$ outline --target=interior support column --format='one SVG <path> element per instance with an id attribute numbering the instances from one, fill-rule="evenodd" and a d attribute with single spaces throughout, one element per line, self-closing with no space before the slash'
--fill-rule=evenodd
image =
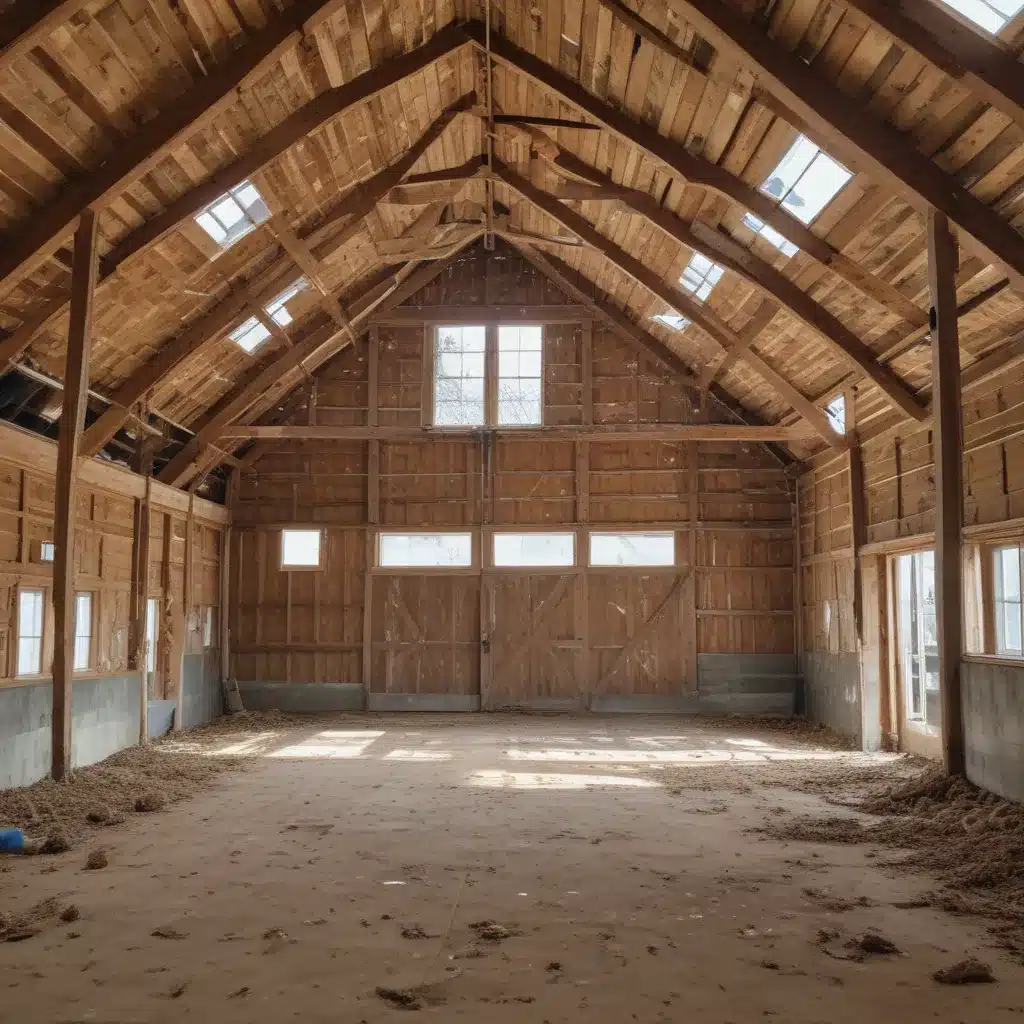
<path id="1" fill-rule="evenodd" d="M 52 676 L 52 777 L 59 782 L 71 771 L 72 735 L 72 689 L 74 665 L 75 597 L 75 536 L 77 496 L 78 455 L 88 395 L 92 307 L 97 274 L 97 227 L 94 211 L 86 210 L 80 218 L 74 241 L 69 328 L 64 377 L 64 402 L 60 420 L 55 487 L 54 574 L 53 590 L 55 633 Z"/>
<path id="2" fill-rule="evenodd" d="M 965 749 L 961 690 L 963 565 L 961 536 L 963 496 L 962 479 L 962 416 L 956 280 L 959 254 L 945 215 L 931 209 L 928 220 L 929 279 L 932 307 L 930 316 L 932 362 L 936 507 L 935 520 L 935 567 L 939 689 L 941 710 L 941 733 L 944 767 L 949 774 L 963 775 L 965 771 Z"/>

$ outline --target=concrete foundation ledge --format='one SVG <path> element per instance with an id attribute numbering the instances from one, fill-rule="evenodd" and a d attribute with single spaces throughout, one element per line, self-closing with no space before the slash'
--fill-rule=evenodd
<path id="1" fill-rule="evenodd" d="M 277 710 L 287 712 L 305 713 L 329 711 L 366 711 L 365 693 L 361 684 L 347 683 L 300 683 L 249 681 L 238 681 L 238 688 L 245 710 L 262 711 Z"/>
<path id="2" fill-rule="evenodd" d="M 150 738 L 160 737 L 168 733 L 172 727 L 177 705 L 175 700 L 148 700 L 147 717 L 148 734 Z"/>
<path id="3" fill-rule="evenodd" d="M 368 696 L 368 711 L 398 711 L 439 712 L 475 712 L 480 710 L 480 699 L 479 695 L 371 693 Z"/>
<path id="4" fill-rule="evenodd" d="M 617 695 L 613 694 L 595 695 L 590 699 L 589 710 L 598 713 L 654 714 L 701 714 L 699 695 L 695 693 L 677 695 Z"/>
<path id="5" fill-rule="evenodd" d="M 585 710 L 585 705 L 582 698 L 553 698 L 535 697 L 506 703 L 495 703 L 487 709 L 496 712 L 506 711 L 513 712 L 536 712 L 540 713 L 575 712 Z"/>

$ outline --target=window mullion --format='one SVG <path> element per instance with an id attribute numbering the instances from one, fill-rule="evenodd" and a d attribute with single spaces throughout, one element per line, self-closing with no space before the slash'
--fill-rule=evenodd
<path id="1" fill-rule="evenodd" d="M 486 328 L 485 361 L 485 421 L 488 426 L 497 426 L 498 398 L 498 326 L 492 322 Z"/>

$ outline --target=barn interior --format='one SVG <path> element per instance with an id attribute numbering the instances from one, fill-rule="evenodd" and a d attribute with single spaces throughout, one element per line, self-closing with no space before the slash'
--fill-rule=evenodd
<path id="1" fill-rule="evenodd" d="M 0 1015 L 23 1020 L 388 1020 L 401 1013 L 539 1021 L 859 1021 L 880 1011 L 896 1019 L 1019 1021 L 1024 973 L 1024 2 L 996 0 L 0 0 L 0 832 L 17 855 L 0 857 Z"/>

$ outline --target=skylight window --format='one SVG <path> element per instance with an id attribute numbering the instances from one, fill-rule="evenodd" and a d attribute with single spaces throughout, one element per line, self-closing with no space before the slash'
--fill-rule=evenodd
<path id="1" fill-rule="evenodd" d="M 661 323 L 672 330 L 677 331 L 681 330 L 690 324 L 690 321 L 684 317 L 674 314 L 669 314 L 656 314 L 650 318 Z"/>
<path id="2" fill-rule="evenodd" d="M 810 224 L 851 178 L 852 174 L 801 134 L 759 190 L 780 202 L 781 206 L 804 224 Z"/>
<path id="3" fill-rule="evenodd" d="M 841 434 L 845 433 L 846 416 L 845 401 L 845 396 L 840 394 L 827 405 L 825 410 L 829 423 L 836 432 Z"/>
<path id="4" fill-rule="evenodd" d="M 798 247 L 769 225 L 763 222 L 748 211 L 743 218 L 743 223 L 753 231 L 764 238 L 787 257 L 792 257 L 799 251 Z"/>
<path id="5" fill-rule="evenodd" d="M 246 180 L 216 199 L 195 218 L 196 223 L 223 249 L 227 249 L 270 217 L 270 212 L 260 193 L 252 183 Z"/>
<path id="6" fill-rule="evenodd" d="M 251 316 L 230 333 L 229 337 L 250 355 L 271 337 L 271 331 L 257 316 Z M 292 323 L 294 318 L 286 305 L 308 287 L 308 283 L 304 277 L 301 277 L 263 308 L 271 320 L 279 326 L 284 327 Z"/>
<path id="7" fill-rule="evenodd" d="M 945 0 L 945 3 L 969 20 L 991 33 L 996 34 L 1002 30 L 1009 21 L 1024 9 L 1024 0 Z"/>
<path id="8" fill-rule="evenodd" d="M 698 301 L 703 302 L 709 297 L 713 289 L 723 275 L 724 270 L 698 252 L 694 252 L 680 280 L 684 288 L 695 295 Z"/>

